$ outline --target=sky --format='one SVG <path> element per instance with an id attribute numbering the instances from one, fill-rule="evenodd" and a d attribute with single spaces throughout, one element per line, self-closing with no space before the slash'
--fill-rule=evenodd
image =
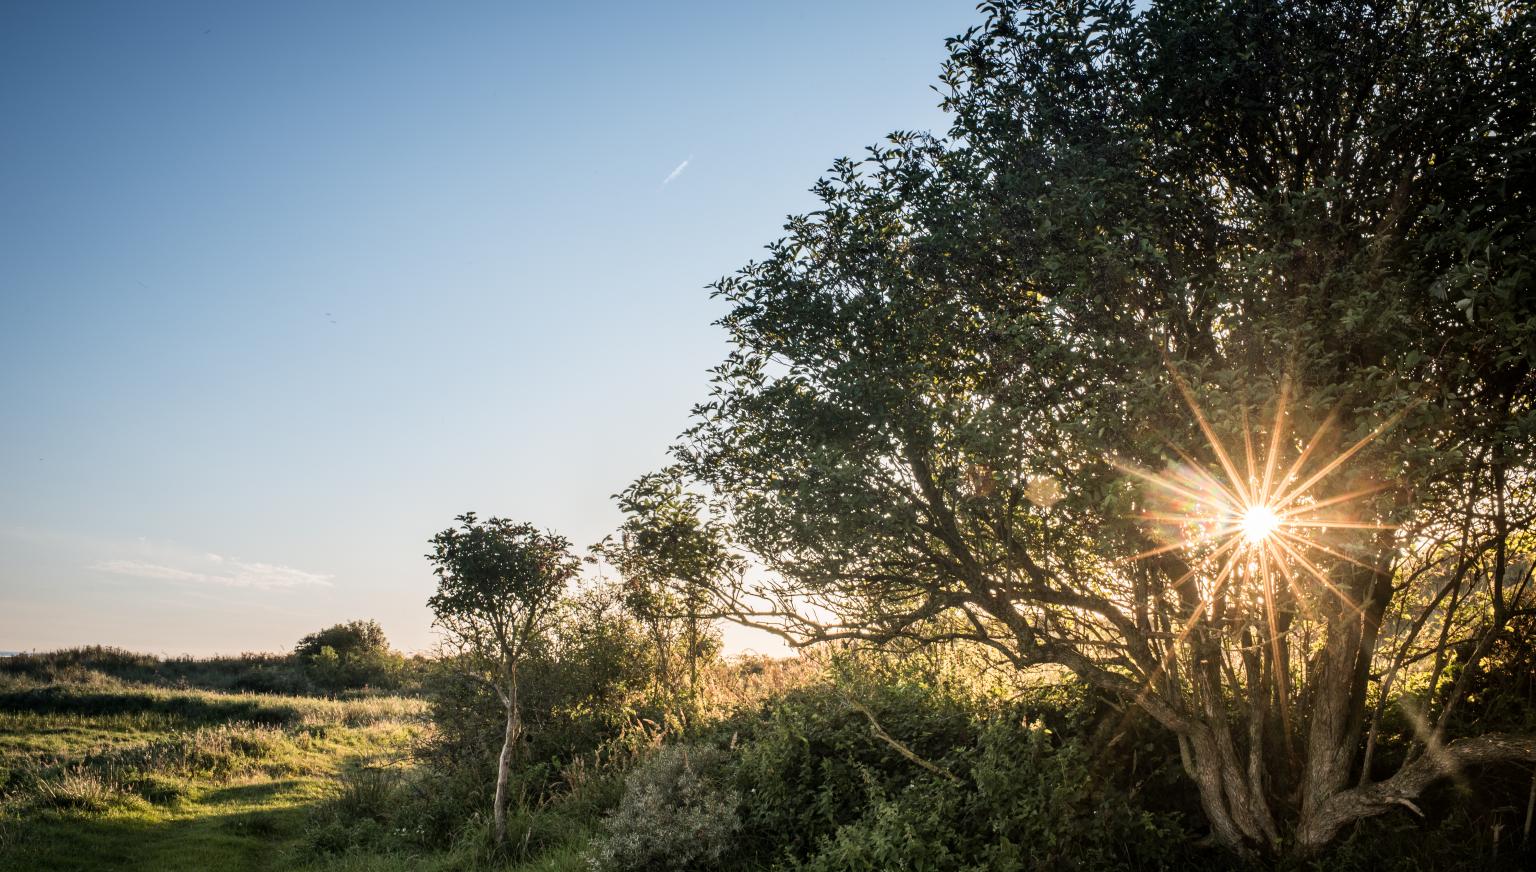
<path id="1" fill-rule="evenodd" d="M 815 208 L 808 189 L 830 165 L 899 129 L 944 130 L 935 85 L 947 38 L 978 22 L 973 0 L 679 3 L 63 3 L 17 0 L 0 5 L 0 651 L 101 643 L 166 654 L 286 650 L 303 634 L 343 620 L 376 618 L 395 645 L 410 652 L 431 646 L 427 540 L 465 510 L 529 521 L 587 547 L 618 525 L 612 493 L 661 464 L 728 348 L 706 285 L 759 256 L 790 214 Z M 773 649 L 769 638 L 731 629 L 727 649 Z"/>

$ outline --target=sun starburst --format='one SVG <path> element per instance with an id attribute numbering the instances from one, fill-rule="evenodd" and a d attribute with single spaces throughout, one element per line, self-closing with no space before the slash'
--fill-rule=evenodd
<path id="1" fill-rule="evenodd" d="M 1344 450 L 1328 457 L 1324 444 L 1338 423 L 1337 414 L 1329 414 L 1300 447 L 1288 428 L 1289 384 L 1282 383 L 1265 449 L 1255 449 L 1255 434 L 1243 415 L 1241 453 L 1234 457 L 1196 401 L 1192 391 L 1175 373 L 1173 377 L 1206 441 L 1213 464 L 1204 464 L 1171 441 L 1167 445 L 1180 459 L 1158 474 L 1124 463 L 1121 468 L 1151 485 L 1149 508 L 1141 517 L 1162 533 L 1163 543 L 1133 556 L 1136 561 L 1160 555 L 1177 556 L 1188 571 L 1170 587 L 1193 580 L 1200 602 L 1175 639 L 1181 643 L 1203 617 L 1215 620 L 1220 609 L 1251 609 L 1258 626 L 1242 621 L 1241 611 L 1223 613 L 1257 630 L 1272 648 L 1279 699 L 1286 700 L 1288 679 L 1282 669 L 1282 629 L 1297 615 L 1315 619 L 1315 607 L 1330 598 L 1349 611 L 1358 612 L 1361 605 L 1332 579 L 1327 568 L 1335 559 L 1366 566 L 1329 536 L 1331 530 L 1392 528 L 1351 517 L 1352 504 L 1385 488 L 1380 484 L 1341 489 L 1323 496 L 1327 481 L 1400 418 L 1401 411 Z"/>

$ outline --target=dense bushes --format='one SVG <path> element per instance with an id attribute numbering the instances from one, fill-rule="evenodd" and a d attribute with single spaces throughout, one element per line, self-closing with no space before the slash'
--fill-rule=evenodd
<path id="1" fill-rule="evenodd" d="M 191 786 L 256 775 L 285 778 L 326 766 L 319 749 L 350 741 L 347 726 L 391 730 L 430 709 L 438 726 L 412 759 L 356 761 L 343 768 L 333 795 L 315 805 L 304 833 L 304 855 L 345 868 L 517 869 L 526 861 L 549 869 L 827 872 L 919 869 L 940 872 L 1184 869 L 1275 871 L 1529 869 L 1518 843 L 1532 773 L 1515 766 L 1446 783 L 1423 798 L 1424 819 L 1397 813 L 1363 822 L 1324 857 L 1253 868 L 1202 843 L 1205 825 L 1174 748 L 1159 732 L 1067 679 L 1052 677 L 1037 686 L 994 684 L 959 652 L 923 657 L 836 656 L 830 662 L 754 660 L 711 664 L 689 717 L 676 717 L 648 692 L 646 648 L 619 612 L 590 603 L 574 611 L 529 668 L 529 730 L 519 758 L 506 849 L 491 846 L 488 798 L 500 725 L 500 702 L 441 662 L 427 701 L 371 696 L 354 699 L 236 695 L 125 684 L 67 656 L 49 662 L 86 679 L 83 685 L 40 684 L 20 669 L 0 696 L 11 725 L 75 723 L 81 716 L 175 735 L 98 749 L 0 773 L 0 796 L 31 813 L 112 814 L 181 802 Z M 1402 736 L 1395 727 L 1380 734 L 1381 756 L 1399 755 Z M 108 657 L 117 668 L 151 668 L 158 662 Z M 1487 678 L 1519 684 L 1524 674 Z"/>
<path id="2" fill-rule="evenodd" d="M 664 748 L 631 772 L 625 783 L 625 791 L 619 806 L 605 822 L 603 835 L 595 844 L 591 860 L 595 872 L 626 872 L 630 870 L 707 870 L 719 868 L 724 861 L 740 853 L 736 835 L 741 828 L 739 795 L 727 785 L 728 761 L 725 752 L 706 746 L 675 745 Z"/>
<path id="3" fill-rule="evenodd" d="M 1186 835 L 1177 817 L 1148 812 L 1099 772 L 1080 738 L 1059 739 L 1040 723 L 1019 723 L 999 718 L 984 724 L 975 747 L 951 756 L 953 766 L 967 775 L 950 779 L 922 773 L 900 788 L 873 790 L 860 819 L 836 831 L 798 868 L 820 872 L 897 869 L 964 870 L 1007 872 L 1018 870 L 1170 869 L 1183 851 Z"/>
<path id="4" fill-rule="evenodd" d="M 829 676 L 720 722 L 690 745 L 671 747 L 630 773 L 621 805 L 608 819 L 593 850 L 594 868 L 605 870 L 742 868 L 837 872 L 841 870 L 922 869 L 926 870 L 1167 869 L 1194 860 L 1185 816 L 1171 803 L 1144 805 L 1143 788 L 1152 783 L 1163 789 L 1176 783 L 1166 754 L 1152 754 L 1140 727 L 1067 685 L 1032 689 L 1009 701 L 933 683 L 930 676 L 899 671 L 878 677 Z M 1088 738 L 1104 723 L 1115 729 L 1117 751 L 1092 753 Z"/>

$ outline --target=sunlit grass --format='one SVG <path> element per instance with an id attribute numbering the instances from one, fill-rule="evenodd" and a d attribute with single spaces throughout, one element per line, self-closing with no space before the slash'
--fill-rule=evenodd
<path id="1" fill-rule="evenodd" d="M 0 693 L 0 869 L 261 870 L 293 868 L 300 860 L 292 855 L 315 804 L 335 794 L 335 778 L 342 767 L 397 760 L 423 728 L 421 701 L 391 696 L 340 700 L 145 687 L 106 680 L 77 685 L 10 681 Z"/>

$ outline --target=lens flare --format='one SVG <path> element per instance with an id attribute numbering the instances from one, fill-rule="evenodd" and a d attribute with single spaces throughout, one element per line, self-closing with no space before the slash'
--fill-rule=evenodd
<path id="1" fill-rule="evenodd" d="M 1342 529 L 1393 529 L 1339 515 L 1347 504 L 1385 488 L 1384 483 L 1322 498 L 1312 490 L 1400 419 L 1405 409 L 1332 458 L 1316 456 L 1327 432 L 1337 424 L 1337 413 L 1328 416 L 1305 443 L 1292 449 L 1297 452 L 1289 464 L 1281 463 L 1288 444 L 1294 444 L 1287 424 L 1290 385 L 1282 382 L 1266 451 L 1258 444 L 1245 416 L 1240 455 L 1229 452 L 1183 380 L 1173 376 L 1215 460 L 1214 469 L 1171 442 L 1167 444 L 1182 460 L 1159 474 L 1120 463 L 1121 468 L 1151 485 L 1160 510 L 1146 512 L 1141 517 L 1173 535 L 1164 544 L 1132 556 L 1132 560 L 1179 552 L 1197 561 L 1190 573 L 1210 578 L 1206 599 L 1212 599 L 1228 582 L 1257 573 L 1233 571 L 1256 560 L 1262 575 L 1278 574 L 1303 608 L 1311 596 L 1297 584 L 1306 578 L 1353 610 L 1360 608 L 1311 557 L 1320 554 L 1358 564 L 1358 560 L 1324 543 L 1327 532 Z M 1265 579 L 1264 609 L 1273 610 L 1270 593 L 1273 579 Z"/>
<path id="2" fill-rule="evenodd" d="M 1329 558 L 1375 569 L 1329 543 L 1329 533 L 1336 530 L 1395 529 L 1350 517 L 1348 504 L 1387 488 L 1386 484 L 1369 485 L 1326 496 L 1313 490 L 1407 413 L 1406 407 L 1340 453 L 1318 456 L 1338 418 L 1337 410 L 1328 416 L 1302 445 L 1288 427 L 1289 381 L 1282 381 L 1266 450 L 1243 413 L 1241 453 L 1229 451 L 1181 378 L 1169 370 L 1206 442 L 1212 462 L 1203 462 L 1169 439 L 1164 442 L 1179 459 L 1160 473 L 1119 462 L 1116 466 L 1150 485 L 1149 509 L 1140 516 L 1154 527 L 1164 543 L 1131 556 L 1132 561 L 1164 555 L 1184 560 L 1186 572 L 1169 586 L 1170 591 L 1192 580 L 1200 601 L 1174 633 L 1175 643 L 1182 643 L 1201 621 L 1242 620 L 1234 606 L 1251 609 L 1256 620 L 1243 629 L 1267 646 L 1285 733 L 1290 734 L 1288 665 L 1296 660 L 1286 635 L 1296 619 L 1317 622 L 1319 609 L 1332 599 L 1351 613 L 1362 609 L 1348 591 L 1334 583 L 1326 566 Z M 1159 672 L 1146 678 L 1148 687 L 1170 668 L 1178 647 L 1170 644 Z M 1285 455 L 1294 455 L 1289 464 L 1281 463 Z"/>

